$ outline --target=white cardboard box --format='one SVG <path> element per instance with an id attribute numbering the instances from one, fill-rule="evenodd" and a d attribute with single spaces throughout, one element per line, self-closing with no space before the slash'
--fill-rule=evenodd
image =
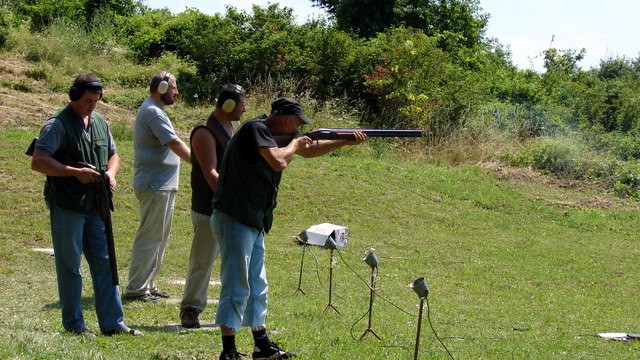
<path id="1" fill-rule="evenodd" d="M 303 232 L 307 239 L 307 244 L 313 245 L 324 246 L 328 238 L 332 237 L 337 244 L 337 248 L 341 248 L 347 246 L 349 239 L 349 231 L 348 227 L 336 225 L 328 223 L 321 223 L 323 224 L 314 225 Z"/>

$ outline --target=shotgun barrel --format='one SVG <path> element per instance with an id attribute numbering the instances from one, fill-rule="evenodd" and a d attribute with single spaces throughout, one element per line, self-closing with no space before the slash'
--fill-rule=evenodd
<path id="1" fill-rule="evenodd" d="M 312 130 L 304 135 L 314 140 L 330 140 L 349 139 L 353 139 L 353 132 L 363 132 L 369 137 L 421 137 L 423 134 L 423 130 L 419 129 L 375 129 L 353 128 L 321 128 L 316 130 Z"/>
<path id="2" fill-rule="evenodd" d="M 106 242 L 111 272 L 112 284 L 115 286 L 119 285 L 117 262 L 116 257 L 115 244 L 112 225 L 111 211 L 114 209 L 112 197 L 113 195 L 110 186 L 109 180 L 106 174 L 105 170 L 100 170 L 100 177 L 96 183 L 98 212 L 102 220 L 104 221 Z"/>

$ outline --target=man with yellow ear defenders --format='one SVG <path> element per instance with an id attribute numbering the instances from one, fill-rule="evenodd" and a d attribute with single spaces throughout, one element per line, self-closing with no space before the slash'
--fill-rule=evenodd
<path id="1" fill-rule="evenodd" d="M 181 326 L 188 328 L 200 328 L 199 314 L 204 311 L 207 304 L 207 291 L 213 266 L 219 251 L 219 245 L 211 233 L 210 218 L 213 210 L 211 202 L 219 176 L 219 170 L 224 152 L 233 133 L 232 121 L 239 121 L 245 111 L 246 93 L 240 85 L 228 84 L 220 91 L 215 108 L 207 120 L 206 124 L 195 127 L 190 136 L 192 169 L 191 174 L 191 214 L 194 231 L 184 292 L 180 308 Z"/>
<path id="2" fill-rule="evenodd" d="M 140 225 L 137 231 L 132 245 L 128 279 L 128 284 L 123 293 L 123 298 L 127 300 L 137 300 L 151 302 L 158 302 L 160 298 L 168 298 L 169 294 L 157 288 L 155 281 L 160 269 L 165 249 L 168 243 L 171 229 L 175 198 L 178 187 L 180 159 L 190 163 L 190 149 L 176 134 L 164 107 L 175 103 L 178 93 L 176 77 L 168 71 L 158 71 L 152 78 L 150 84 L 150 95 L 143 103 L 136 116 L 134 128 L 134 166 L 133 185 L 139 204 Z"/>

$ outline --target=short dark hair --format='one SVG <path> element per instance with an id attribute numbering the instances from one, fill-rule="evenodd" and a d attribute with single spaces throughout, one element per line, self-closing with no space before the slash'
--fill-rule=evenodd
<path id="1" fill-rule="evenodd" d="M 243 99 L 241 98 L 246 98 L 246 92 L 242 86 L 235 84 L 228 84 L 223 87 L 218 96 L 216 103 L 216 107 L 222 107 L 225 101 L 231 99 L 238 103 Z"/>
<path id="2" fill-rule="evenodd" d="M 75 101 L 79 100 L 83 96 L 86 91 L 102 94 L 102 85 L 99 77 L 92 73 L 84 73 L 76 76 L 72 86 L 69 91 L 69 96 L 70 100 Z"/>
<path id="3" fill-rule="evenodd" d="M 167 76 L 172 77 L 170 76 L 174 75 L 167 71 L 161 71 L 163 70 L 156 72 L 153 76 L 150 83 L 150 93 L 152 94 L 156 92 L 157 92 L 159 85 L 165 78 Z M 167 81 L 169 80 L 168 78 Z"/>

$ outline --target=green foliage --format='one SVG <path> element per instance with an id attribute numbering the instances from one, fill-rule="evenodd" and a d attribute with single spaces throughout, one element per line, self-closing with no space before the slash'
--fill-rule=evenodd
<path id="1" fill-rule="evenodd" d="M 49 76 L 49 71 L 51 70 L 47 67 L 43 66 L 37 66 L 28 69 L 24 72 L 26 76 L 32 79 L 37 80 L 47 80 Z"/>
<path id="2" fill-rule="evenodd" d="M 543 93 L 539 75 L 533 71 L 529 70 L 520 71 L 512 67 L 504 69 L 498 69 L 494 72 L 494 76 L 492 80 L 492 85 L 489 90 L 496 100 L 509 103 L 518 104 L 529 107 L 537 105 L 542 101 Z"/>
<path id="3" fill-rule="evenodd" d="M 372 61 L 376 68 L 365 76 L 365 87 L 374 111 L 379 117 L 372 123 L 377 126 L 392 127 L 419 127 L 425 129 L 429 137 L 429 141 L 437 142 L 457 128 L 463 126 L 467 112 L 480 100 L 478 83 L 471 73 L 465 71 L 451 62 L 450 57 L 437 47 L 436 40 L 425 35 L 420 31 L 402 28 L 395 28 L 371 40 L 369 45 L 376 50 L 377 57 Z"/>
<path id="4" fill-rule="evenodd" d="M 10 31 L 13 26 L 13 13 L 8 9 L 4 7 L 0 6 L 0 48 L 5 47 Z"/>
<path id="5" fill-rule="evenodd" d="M 567 138 L 558 138 L 540 137 L 528 143 L 522 151 L 516 154 L 509 154 L 505 156 L 505 160 L 512 165 L 523 167 L 531 167 L 538 170 L 565 178 L 571 178 L 575 179 L 584 178 L 587 174 L 587 150 L 581 143 Z"/>
<path id="6" fill-rule="evenodd" d="M 579 51 L 569 49 L 561 50 L 554 48 L 550 48 L 543 51 L 544 57 L 544 66 L 548 74 L 560 73 L 566 75 L 571 75 L 577 72 L 578 68 L 578 62 L 582 60 L 586 54 L 586 50 L 584 48 Z"/>
<path id="7" fill-rule="evenodd" d="M 489 102 L 479 106 L 478 116 L 489 117 L 489 123 L 501 132 L 510 135 L 513 139 L 524 140 L 543 136 L 552 137 L 558 135 L 562 135 L 564 132 L 562 121 L 555 120 L 553 114 L 548 111 L 542 106 L 533 106 L 507 103 L 503 102 Z"/>
<path id="8" fill-rule="evenodd" d="M 624 161 L 629 161 L 640 160 L 640 138 L 639 133 L 636 131 L 631 133 L 614 132 L 604 133 L 598 135 L 594 135 L 595 146 L 601 151 L 606 152 L 610 152 L 617 160 Z"/>
<path id="9" fill-rule="evenodd" d="M 255 6 L 248 13 L 229 6 L 226 14 L 209 16 L 192 8 L 175 15 L 166 10 L 151 10 L 137 1 L 51 0 L 4 0 L 0 15 L 0 41 L 4 38 L 4 49 L 17 53 L 32 63 L 22 73 L 30 80 L 9 78 L 2 81 L 5 87 L 33 93 L 44 87 L 54 91 L 66 91 L 71 80 L 78 72 L 95 72 L 107 86 L 103 101 L 133 111 L 146 96 L 150 74 L 161 69 L 177 74 L 181 97 L 186 105 L 211 104 L 223 83 L 241 83 L 250 93 L 266 103 L 276 96 L 290 96 L 305 99 L 313 108 L 328 104 L 339 104 L 361 120 L 353 126 L 418 127 L 425 130 L 424 153 L 431 154 L 433 144 L 443 153 L 484 152 L 477 143 L 496 138 L 535 143 L 537 137 L 558 137 L 560 143 L 567 134 L 578 133 L 585 153 L 599 152 L 594 158 L 604 158 L 601 167 L 594 160 L 572 163 L 564 160 L 573 152 L 549 145 L 539 146 L 535 167 L 566 177 L 592 178 L 600 174 L 609 180 L 622 167 L 614 166 L 612 160 L 633 161 L 639 157 L 634 137 L 640 130 L 640 59 L 614 58 L 603 60 L 599 68 L 583 71 L 579 65 L 586 51 L 548 49 L 544 51 L 546 73 L 518 69 L 511 64 L 509 50 L 493 39 L 483 38 L 486 19 L 476 1 L 425 1 L 397 0 L 392 2 L 360 1 L 315 1 L 335 12 L 340 7 L 357 21 L 370 22 L 365 28 L 376 31 L 368 38 L 360 37 L 327 20 L 313 20 L 301 25 L 296 23 L 291 9 L 272 4 L 266 7 Z M 534 161 L 516 160 L 515 163 L 534 165 Z M 459 144 L 459 149 L 442 149 L 448 145 Z M 375 18 L 392 10 L 392 17 Z M 374 30 L 382 22 L 384 31 Z"/>
<path id="10" fill-rule="evenodd" d="M 145 62 L 158 57 L 166 50 L 162 41 L 162 29 L 164 24 L 174 17 L 167 9 L 154 9 L 127 17 L 119 17 L 115 19 L 117 26 L 120 30 L 119 33 L 127 47 L 131 52 L 133 58 L 140 62 Z"/>
<path id="11" fill-rule="evenodd" d="M 322 7 L 335 18 L 338 28 L 342 30 L 356 33 L 359 37 L 371 38 L 394 27 L 402 26 L 422 30 L 426 35 L 438 38 L 438 43 L 441 49 L 452 52 L 461 47 L 468 48 L 473 48 L 481 43 L 488 21 L 488 15 L 480 13 L 479 0 L 448 0 L 442 1 L 396 0 L 392 1 L 384 0 L 311 0 L 316 4 Z"/>
<path id="12" fill-rule="evenodd" d="M 374 48 L 365 40 L 357 38 L 334 28 L 327 28 L 313 26 L 306 34 L 305 43 L 312 44 L 313 50 L 309 55 L 311 59 L 308 65 L 308 76 L 304 78 L 306 88 L 318 98 L 324 101 L 333 98 L 340 98 L 344 96 L 352 101 L 361 98 L 365 88 L 363 81 L 365 76 L 372 68 L 371 61 L 378 50 Z"/>
<path id="13" fill-rule="evenodd" d="M 13 11 L 20 20 L 25 20 L 29 21 L 31 30 L 36 31 L 42 31 L 46 29 L 58 19 L 64 19 L 70 22 L 88 23 L 92 22 L 97 14 L 102 13 L 107 13 L 111 16 L 129 16 L 145 8 L 141 0 L 4 0 L 5 6 Z"/>
<path id="14" fill-rule="evenodd" d="M 623 198 L 631 198 L 640 199 L 640 163 L 633 164 L 629 164 L 619 171 L 614 182 L 612 187 L 615 194 Z"/>

